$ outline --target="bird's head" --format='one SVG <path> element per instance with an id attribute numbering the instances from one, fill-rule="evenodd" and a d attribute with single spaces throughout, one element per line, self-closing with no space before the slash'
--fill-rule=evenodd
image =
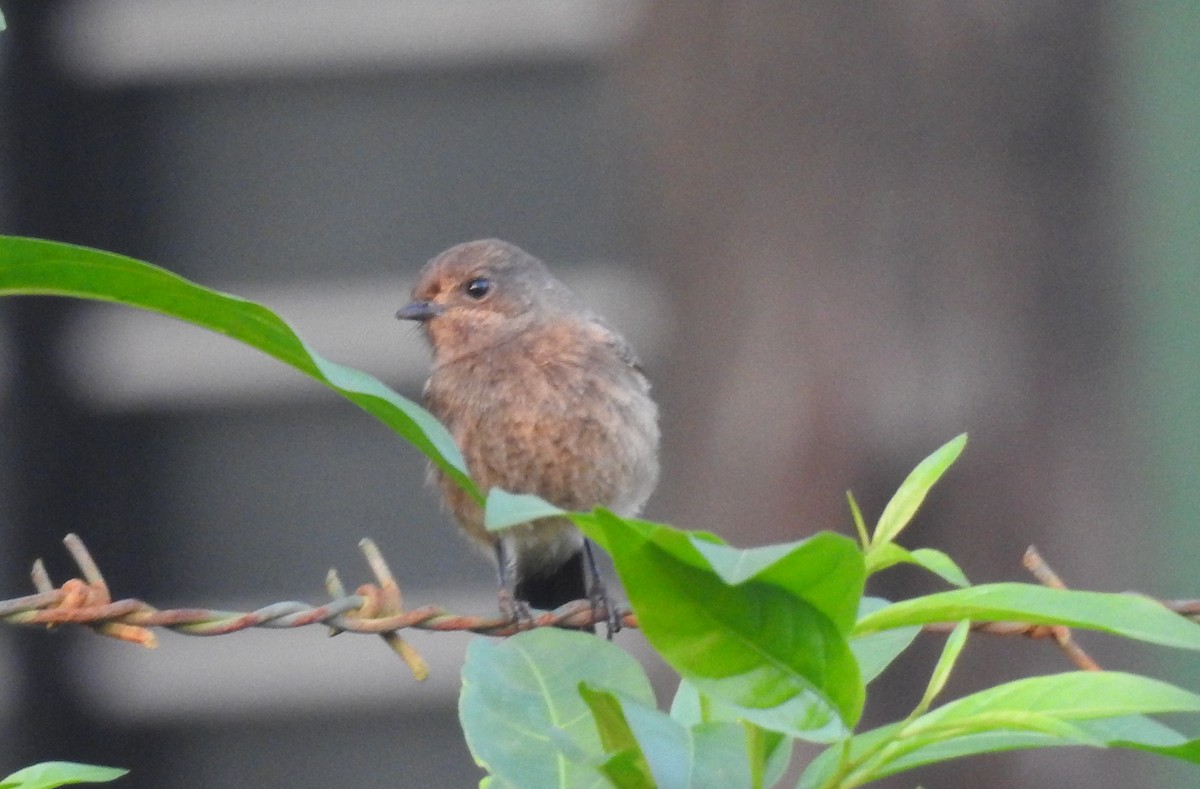
<path id="1" fill-rule="evenodd" d="M 476 352 L 506 341 L 541 324 L 546 324 L 567 315 L 580 315 L 586 311 L 571 292 L 551 275 L 543 263 L 514 245 L 493 239 L 463 243 L 446 250 L 428 262 L 422 270 L 411 294 L 412 301 L 397 312 L 397 318 L 416 321 L 421 323 L 438 359 L 444 361 Z"/>

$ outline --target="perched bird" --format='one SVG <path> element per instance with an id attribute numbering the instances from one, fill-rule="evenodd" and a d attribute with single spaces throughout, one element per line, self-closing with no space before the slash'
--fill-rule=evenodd
<path id="1" fill-rule="evenodd" d="M 587 510 L 600 505 L 626 517 L 638 514 L 658 481 L 658 409 L 649 394 L 649 384 L 630 345 L 533 257 L 513 244 L 491 239 L 456 245 L 429 261 L 420 273 L 409 303 L 396 317 L 420 322 L 433 351 L 432 371 L 424 389 L 424 405 L 445 424 L 461 450 L 470 474 L 483 491 L 496 487 L 515 493 L 532 493 L 565 510 Z M 620 626 L 597 572 L 590 544 L 567 519 L 545 518 L 496 534 L 485 531 L 482 508 L 439 470 L 430 468 L 447 506 L 464 532 L 494 556 L 498 568 L 502 611 L 515 618 L 528 617 L 528 606 L 547 610 L 586 596 L 607 611 L 610 635 Z"/>

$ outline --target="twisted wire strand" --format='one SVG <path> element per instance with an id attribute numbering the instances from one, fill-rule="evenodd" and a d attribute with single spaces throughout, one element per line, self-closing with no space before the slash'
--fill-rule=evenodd
<path id="1" fill-rule="evenodd" d="M 433 605 L 405 610 L 398 585 L 373 540 L 362 540 L 359 545 L 377 581 L 360 586 L 349 595 L 332 569 L 325 584 L 333 600 L 320 606 L 298 601 L 280 601 L 248 612 L 228 611 L 200 608 L 158 609 L 139 599 L 112 600 L 107 584 L 79 536 L 69 533 L 63 541 L 84 577 L 71 579 L 55 588 L 39 559 L 34 564 L 32 576 L 37 593 L 0 601 L 0 621 L 15 625 L 55 627 L 72 624 L 86 626 L 100 634 L 152 648 L 158 644 L 152 628 L 162 628 L 191 636 L 217 636 L 252 628 L 277 629 L 324 625 L 334 634 L 345 632 L 379 635 L 403 659 L 417 679 L 424 679 L 429 670 L 421 657 L 398 633 L 409 628 L 431 631 L 464 631 L 500 637 L 537 627 L 582 627 L 606 623 L 607 613 L 587 600 L 574 601 L 552 611 L 534 612 L 529 620 L 515 621 L 497 614 L 486 616 L 457 614 Z M 1073 641 L 1068 628 L 1017 622 L 974 622 L 972 632 L 1054 640 L 1077 667 L 1094 671 L 1100 667 Z M 1024 564 L 1037 579 L 1050 587 L 1067 588 L 1032 546 L 1024 556 Z M 1169 609 L 1192 620 L 1200 619 L 1200 600 L 1169 600 L 1160 602 Z M 622 627 L 637 628 L 637 616 L 628 610 L 617 611 Z M 949 633 L 956 623 L 925 624 L 924 632 Z"/>
<path id="2" fill-rule="evenodd" d="M 162 628 L 191 636 L 217 636 L 252 628 L 279 629 L 321 625 L 331 628 L 331 634 L 345 632 L 380 635 L 421 680 L 429 673 L 424 660 L 397 632 L 409 628 L 433 631 L 466 631 L 500 637 L 537 627 L 583 627 L 607 622 L 607 613 L 586 600 L 573 601 L 552 611 L 534 611 L 528 620 L 515 621 L 497 614 L 488 616 L 456 614 L 434 605 L 405 610 L 398 584 L 373 541 L 363 539 L 359 545 L 376 579 L 348 594 L 332 569 L 325 582 L 333 600 L 320 606 L 300 601 L 281 601 L 247 612 L 196 608 L 158 609 L 139 599 L 112 600 L 107 584 L 80 537 L 69 533 L 63 541 L 82 574 L 55 588 L 40 559 L 35 562 L 31 574 L 37 593 L 0 602 L 0 621 L 15 625 L 55 627 L 72 624 L 86 626 L 103 635 L 153 648 L 158 640 L 150 628 Z M 637 628 L 637 619 L 630 611 L 617 611 L 623 627 Z"/>

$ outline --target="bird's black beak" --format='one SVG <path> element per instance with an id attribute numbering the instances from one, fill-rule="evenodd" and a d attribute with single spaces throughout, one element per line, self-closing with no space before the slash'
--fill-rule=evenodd
<path id="1" fill-rule="evenodd" d="M 415 301 L 400 309 L 396 314 L 396 319 L 424 322 L 428 321 L 440 315 L 443 311 L 442 307 L 429 301 Z"/>

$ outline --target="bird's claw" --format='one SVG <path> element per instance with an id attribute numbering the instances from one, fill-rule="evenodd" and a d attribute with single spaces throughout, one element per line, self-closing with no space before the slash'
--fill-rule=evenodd
<path id="1" fill-rule="evenodd" d="M 589 593 L 589 598 L 594 620 L 598 619 L 600 610 L 604 612 L 607 639 L 611 641 L 614 635 L 622 629 L 621 618 L 614 601 L 609 595 L 605 586 L 597 576 Z"/>
<path id="2" fill-rule="evenodd" d="M 499 597 L 499 608 L 503 617 L 515 625 L 518 630 L 525 630 L 532 629 L 534 620 L 532 610 L 527 602 L 516 598 L 506 589 L 501 589 Z"/>

